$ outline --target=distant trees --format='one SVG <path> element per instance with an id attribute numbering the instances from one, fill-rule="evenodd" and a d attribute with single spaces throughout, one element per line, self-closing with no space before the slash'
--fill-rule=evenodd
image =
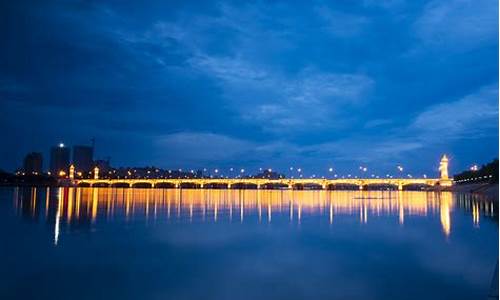
<path id="1" fill-rule="evenodd" d="M 57 179 L 47 175 L 43 174 L 37 174 L 39 175 L 31 174 L 20 175 L 13 174 L 0 170 L 0 186 L 57 186 Z"/>
<path id="2" fill-rule="evenodd" d="M 478 183 L 483 183 L 487 182 L 492 183 L 498 183 L 499 165 L 499 159 L 494 159 L 493 161 L 485 165 L 483 165 L 477 170 L 470 170 L 464 171 L 458 174 L 454 175 L 454 179 L 457 184 Z"/>

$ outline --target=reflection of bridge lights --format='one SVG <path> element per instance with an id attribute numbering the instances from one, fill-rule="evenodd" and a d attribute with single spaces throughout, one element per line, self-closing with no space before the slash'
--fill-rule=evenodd
<path id="1" fill-rule="evenodd" d="M 217 173 L 220 171 L 217 169 L 215 169 L 214 172 Z"/>
<path id="2" fill-rule="evenodd" d="M 351 176 L 351 174 L 348 174 L 347 177 L 350 178 Z"/>
<path id="3" fill-rule="evenodd" d="M 245 172 L 245 169 L 241 169 L 240 172 L 243 173 Z"/>
<path id="4" fill-rule="evenodd" d="M 337 178 L 339 176 L 336 174 L 334 174 L 334 177 Z"/>
<path id="5" fill-rule="evenodd" d="M 402 166 L 398 165 L 397 167 L 400 172 L 402 172 L 404 170 Z"/>
<path id="6" fill-rule="evenodd" d="M 329 172 L 332 172 L 333 170 L 333 168 L 331 166 L 329 169 Z"/>
<path id="7" fill-rule="evenodd" d="M 300 173 L 302 170 L 303 169 L 299 168 L 296 170 Z"/>
<path id="8" fill-rule="evenodd" d="M 292 170 L 295 168 L 291 167 L 289 169 L 290 171 L 294 171 Z"/>
<path id="9" fill-rule="evenodd" d="M 272 172 L 272 169 L 270 168 L 269 167 L 268 172 Z"/>

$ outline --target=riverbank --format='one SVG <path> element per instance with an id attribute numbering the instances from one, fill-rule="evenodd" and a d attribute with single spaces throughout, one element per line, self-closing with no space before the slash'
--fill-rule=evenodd
<path id="1" fill-rule="evenodd" d="M 475 184 L 454 185 L 452 188 L 452 191 L 460 193 L 469 193 L 483 195 L 487 197 L 495 200 L 498 201 L 499 197 L 499 187 L 498 183 L 490 184 L 492 183 L 477 183 Z"/>

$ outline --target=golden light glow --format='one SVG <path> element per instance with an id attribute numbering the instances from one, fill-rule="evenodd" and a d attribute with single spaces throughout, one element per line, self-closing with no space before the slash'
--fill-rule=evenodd
<path id="1" fill-rule="evenodd" d="M 444 192 L 439 196 L 441 196 L 439 200 L 440 204 L 440 217 L 442 228 L 443 231 L 447 238 L 450 235 L 451 231 L 451 219 L 450 214 L 452 202 L 452 196 L 450 192 Z"/>
<path id="2" fill-rule="evenodd" d="M 312 191 L 290 190 L 252 190 L 147 189 L 103 188 L 58 188 L 55 199 L 45 198 L 45 218 L 54 218 L 54 245 L 59 244 L 61 227 L 77 221 L 95 224 L 101 219 L 112 219 L 116 216 L 125 216 L 125 221 L 141 216 L 148 218 L 153 212 L 155 217 L 196 223 L 203 222 L 232 222 L 233 212 L 239 213 L 240 222 L 261 222 L 268 223 L 285 218 L 292 224 L 298 225 L 311 216 L 322 218 L 334 227 L 335 221 L 347 217 L 353 218 L 362 224 L 376 223 L 379 216 L 394 216 L 394 224 L 405 224 L 407 219 L 429 216 L 440 220 L 440 226 L 435 228 L 448 237 L 452 232 L 452 213 L 456 204 L 471 213 L 471 226 L 479 226 L 480 215 L 493 215 L 497 212 L 493 203 L 447 192 L 377 191 Z M 34 189 L 27 193 L 17 189 L 14 194 L 16 210 L 29 212 L 34 218 L 37 214 L 36 209 L 37 203 L 36 196 L 38 191 Z M 47 195 L 51 194 L 47 188 Z"/>

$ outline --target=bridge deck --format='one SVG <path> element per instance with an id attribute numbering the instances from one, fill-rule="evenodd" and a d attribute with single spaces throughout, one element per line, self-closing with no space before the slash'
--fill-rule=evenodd
<path id="1" fill-rule="evenodd" d="M 189 184 L 201 187 L 209 185 L 225 185 L 228 187 L 235 185 L 253 185 L 259 187 L 270 185 L 281 185 L 290 188 L 300 185 L 316 185 L 325 188 L 332 185 L 354 185 L 360 187 L 374 185 L 389 185 L 398 187 L 401 190 L 403 186 L 414 185 L 443 186 L 451 186 L 452 181 L 448 180 L 421 178 L 403 178 L 381 179 L 370 178 L 366 179 L 291 179 L 287 178 L 281 179 L 264 179 L 242 178 L 234 178 L 230 179 L 222 178 L 188 178 L 186 179 L 84 179 L 74 180 L 75 184 L 80 185 L 84 184 L 92 186 L 97 185 L 127 185 L 130 187 L 147 184 L 153 187 L 160 184 L 169 184 L 176 187 Z"/>

